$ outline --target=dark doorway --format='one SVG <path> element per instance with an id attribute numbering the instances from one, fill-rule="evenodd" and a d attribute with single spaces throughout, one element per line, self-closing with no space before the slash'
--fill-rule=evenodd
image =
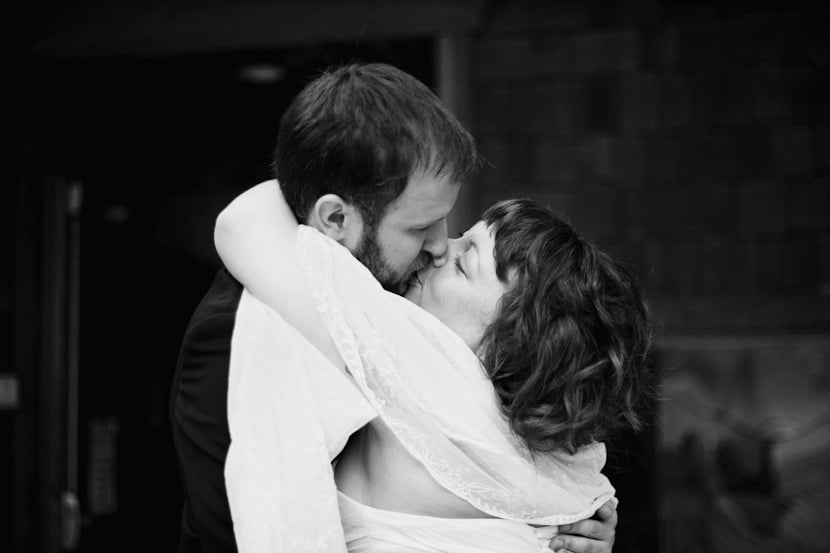
<path id="1" fill-rule="evenodd" d="M 210 283 L 219 264 L 212 249 L 212 226 L 215 215 L 236 193 L 269 177 L 271 153 L 281 112 L 306 81 L 329 65 L 355 60 L 391 62 L 431 86 L 433 79 L 433 49 L 430 38 L 359 44 L 298 47 L 277 51 L 168 57 L 46 61 L 34 64 L 33 94 L 27 99 L 34 106 L 39 172 L 81 183 L 83 191 L 81 218 L 80 400 L 79 495 L 83 523 L 79 547 L 80 552 L 174 550 L 177 544 L 181 494 L 167 416 L 168 394 L 181 336 L 191 312 Z"/>

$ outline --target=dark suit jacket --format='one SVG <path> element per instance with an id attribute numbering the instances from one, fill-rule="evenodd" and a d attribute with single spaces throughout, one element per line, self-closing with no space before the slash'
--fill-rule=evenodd
<path id="1" fill-rule="evenodd" d="M 187 327 L 181 347 L 171 392 L 170 411 L 173 439 L 180 466 L 185 500 L 182 516 L 179 553 L 224 553 L 237 551 L 225 487 L 224 466 L 230 440 L 227 418 L 227 389 L 231 338 L 242 287 L 226 270 L 222 268 L 194 313 Z"/>

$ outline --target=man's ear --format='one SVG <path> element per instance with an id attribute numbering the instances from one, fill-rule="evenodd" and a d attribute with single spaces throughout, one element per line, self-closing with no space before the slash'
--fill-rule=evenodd
<path id="1" fill-rule="evenodd" d="M 362 218 L 356 208 L 344 200 L 337 194 L 326 194 L 317 199 L 313 207 L 309 222 L 319 230 L 334 240 L 351 250 L 356 247 L 362 234 L 363 225 Z"/>

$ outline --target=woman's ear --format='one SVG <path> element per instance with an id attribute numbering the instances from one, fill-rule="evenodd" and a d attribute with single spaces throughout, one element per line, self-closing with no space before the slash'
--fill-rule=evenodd
<path id="1" fill-rule="evenodd" d="M 338 195 L 334 194 L 327 194 L 322 196 L 315 202 L 309 222 L 313 226 L 334 240 L 340 243 L 352 251 L 359 243 L 363 227 L 362 218 L 357 210 Z"/>

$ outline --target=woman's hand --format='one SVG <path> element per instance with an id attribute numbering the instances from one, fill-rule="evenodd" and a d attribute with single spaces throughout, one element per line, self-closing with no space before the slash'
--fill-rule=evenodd
<path id="1" fill-rule="evenodd" d="M 550 545 L 550 549 L 558 553 L 612 553 L 618 517 L 613 501 L 608 500 L 595 514 L 592 518 L 559 527 L 560 534 L 553 539 Z"/>

